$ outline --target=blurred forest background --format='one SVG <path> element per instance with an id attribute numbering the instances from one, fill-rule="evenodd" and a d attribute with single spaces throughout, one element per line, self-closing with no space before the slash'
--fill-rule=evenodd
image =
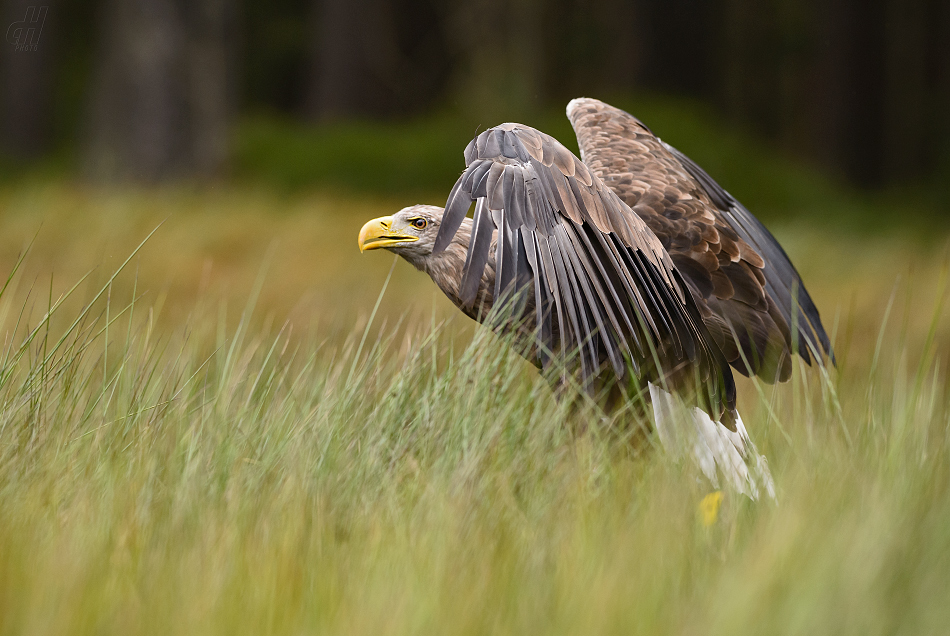
<path id="1" fill-rule="evenodd" d="M 320 182 L 363 189 L 436 191 L 448 187 L 461 168 L 461 147 L 478 129 L 508 120 L 544 123 L 566 142 L 572 140 L 561 112 L 569 98 L 584 95 L 616 100 L 657 128 L 644 114 L 669 110 L 659 98 L 675 98 L 709 113 L 732 129 L 857 189 L 909 189 L 939 209 L 946 209 L 950 179 L 950 4 L 944 0 L 488 0 L 41 0 L 2 0 L 8 42 L 1 57 L 3 174 L 16 176 L 39 165 L 102 182 L 155 182 L 240 176 L 296 187 Z M 30 7 L 49 7 L 32 50 L 18 50 L 17 35 Z"/>
<path id="2" fill-rule="evenodd" d="M 168 220 L 143 252 L 135 279 L 120 284 L 166 298 L 165 317 L 175 326 L 209 290 L 242 307 L 265 265 L 269 269 L 259 302 L 268 311 L 306 325 L 329 321 L 346 329 L 370 311 L 392 261 L 379 254 L 361 256 L 354 243 L 363 222 L 413 203 L 441 204 L 463 167 L 462 149 L 478 131 L 505 121 L 520 121 L 546 131 L 577 150 L 563 107 L 575 96 L 599 97 L 631 112 L 694 159 L 768 225 L 788 250 L 830 323 L 864 316 L 856 330 L 869 337 L 879 328 L 880 307 L 898 276 L 932 288 L 950 226 L 950 2 L 939 0 L 519 0 L 272 0 L 47 0 L 0 0 L 7 30 L 0 65 L 0 271 L 7 271 L 35 235 L 27 278 L 48 279 L 57 294 L 91 270 L 120 263 L 153 228 Z M 409 268 L 397 267 L 380 315 L 393 318 L 412 312 L 457 315 L 426 278 Z"/>

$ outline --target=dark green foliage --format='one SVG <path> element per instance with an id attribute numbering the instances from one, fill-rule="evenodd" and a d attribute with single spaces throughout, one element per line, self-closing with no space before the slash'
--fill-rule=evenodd
<path id="1" fill-rule="evenodd" d="M 480 131 L 502 122 L 480 121 L 458 114 L 447 113 L 440 116 L 401 123 L 356 122 L 307 125 L 285 118 L 261 115 L 243 120 L 237 131 L 235 178 L 266 184 L 286 192 L 318 187 L 396 197 L 407 204 L 422 202 L 442 205 L 451 187 L 464 168 L 463 148 Z M 863 232 L 903 228 L 933 236 L 933 224 L 943 227 L 948 202 L 932 187 L 892 189 L 874 194 L 857 192 L 827 173 L 775 152 L 764 144 L 726 125 L 711 109 L 698 102 L 645 94 L 604 98 L 638 117 L 658 136 L 682 150 L 762 220 L 769 222 L 805 219 Z M 521 117 L 517 120 L 550 134 L 577 153 L 577 141 L 561 106 Z"/>

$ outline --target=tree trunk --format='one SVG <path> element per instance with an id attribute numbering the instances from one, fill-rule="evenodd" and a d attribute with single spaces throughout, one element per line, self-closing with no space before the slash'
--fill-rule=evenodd
<path id="1" fill-rule="evenodd" d="M 374 13 L 375 0 L 316 0 L 313 11 L 314 33 L 312 60 L 313 69 L 307 103 L 308 114 L 315 119 L 334 119 L 373 109 L 364 100 L 373 98 L 367 89 L 371 81 L 372 72 L 366 56 L 369 41 L 378 39 L 379 33 L 372 33 L 378 25 L 378 19 L 371 19 L 369 23 L 363 21 L 363 17 Z"/>
<path id="2" fill-rule="evenodd" d="M 91 104 L 90 137 L 86 153 L 86 169 L 93 178 L 104 180 L 137 180 L 153 182 L 192 175 L 213 177 L 224 168 L 227 155 L 230 92 L 228 88 L 228 34 L 233 16 L 233 0 L 107 0 Z"/>
<path id="3" fill-rule="evenodd" d="M 0 105 L 0 143 L 4 152 L 15 158 L 30 159 L 47 149 L 50 139 L 50 125 L 52 86 L 52 46 L 54 42 L 51 14 L 55 14 L 56 6 L 49 0 L 40 5 L 36 0 L 5 0 L 2 14 L 6 38 L 0 63 L 0 75 L 2 83 L 2 101 Z"/>
<path id="4" fill-rule="evenodd" d="M 403 91 L 416 89 L 406 84 L 405 70 L 399 44 L 393 3 L 382 0 L 317 0 L 314 7 L 315 33 L 312 64 L 313 70 L 308 99 L 308 113 L 313 118 L 323 120 L 365 116 L 383 116 L 402 110 Z"/>
<path id="5" fill-rule="evenodd" d="M 466 111 L 478 117 L 484 125 L 493 125 L 499 121 L 513 120 L 523 113 L 536 109 L 541 104 L 547 56 L 556 54 L 557 50 L 545 51 L 545 27 L 549 27 L 544 4 L 536 0 L 509 2 L 502 0 L 460 0 L 451 4 L 453 8 L 448 18 L 448 31 L 453 36 L 450 43 L 457 63 L 452 88 L 453 99 Z"/>
<path id="6" fill-rule="evenodd" d="M 353 117 L 383 117 L 416 112 L 432 104 L 444 85 L 451 66 L 444 36 L 445 24 L 443 17 L 446 10 L 440 2 L 428 0 L 313 0 L 311 15 L 311 60 L 306 103 L 307 114 L 314 119 L 323 120 Z"/>
<path id="7" fill-rule="evenodd" d="M 942 187 L 942 192 L 946 194 L 944 201 L 950 201 L 950 119 L 947 115 L 950 111 L 950 3 L 936 2 L 931 6 L 934 19 L 932 35 L 933 48 L 930 61 L 930 93 L 931 97 L 928 120 L 933 128 L 934 136 L 930 151 L 932 160 L 937 167 L 936 180 Z"/>
<path id="8" fill-rule="evenodd" d="M 228 160 L 228 138 L 234 99 L 232 63 L 234 58 L 229 43 L 228 35 L 233 33 L 233 13 L 232 0 L 193 0 L 188 6 L 187 20 L 189 25 L 188 76 L 189 111 L 192 131 L 191 152 L 194 170 L 201 175 L 214 175 L 220 173 Z"/>

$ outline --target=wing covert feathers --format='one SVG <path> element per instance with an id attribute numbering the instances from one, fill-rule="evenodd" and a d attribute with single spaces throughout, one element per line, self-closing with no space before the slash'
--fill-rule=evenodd
<path id="1" fill-rule="evenodd" d="M 566 112 L 576 132 L 583 161 L 605 186 L 614 192 L 655 235 L 692 291 L 706 326 L 732 366 L 745 375 L 755 374 L 770 382 L 789 378 L 792 352 L 796 350 L 809 363 L 812 356 L 832 355 L 830 343 L 815 306 L 788 256 L 766 228 L 690 159 L 653 135 L 651 131 L 632 115 L 597 100 L 584 98 L 572 100 Z M 793 346 L 791 325 L 797 325 L 796 341 Z"/>
<path id="2" fill-rule="evenodd" d="M 480 133 L 465 149 L 466 168 L 449 195 L 433 253 L 445 250 L 475 201 L 473 237 L 468 250 L 459 297 L 462 309 L 473 314 L 478 283 L 491 255 L 492 234 L 496 235 L 494 306 L 523 304 L 526 328 L 533 332 L 537 362 L 546 368 L 557 361 L 560 371 L 575 365 L 589 390 L 607 369 L 617 378 L 625 378 L 631 368 L 639 380 L 699 381 L 708 395 L 701 399 L 714 414 L 734 410 L 735 389 L 729 365 L 706 328 L 695 301 L 659 237 L 591 169 L 553 138 L 521 124 L 504 124 Z"/>

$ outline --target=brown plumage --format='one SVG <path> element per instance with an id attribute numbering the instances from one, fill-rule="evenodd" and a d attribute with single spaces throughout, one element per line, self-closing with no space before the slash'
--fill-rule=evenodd
<path id="1" fill-rule="evenodd" d="M 494 329 L 516 328 L 529 341 L 525 351 L 541 367 L 576 376 L 592 391 L 642 395 L 647 383 L 663 384 L 686 395 L 708 413 L 734 430 L 735 389 L 730 367 L 771 380 L 786 377 L 790 371 L 792 298 L 799 299 L 797 348 L 806 360 L 831 350 L 816 310 L 784 251 L 760 223 L 691 161 L 661 141 L 631 115 L 595 100 L 580 99 L 568 105 L 568 115 L 576 131 L 584 162 L 550 136 L 521 124 L 503 124 L 479 134 L 464 151 L 466 168 L 450 193 L 444 210 L 430 206 L 414 206 L 389 217 L 368 222 L 359 236 L 361 249 L 387 247 L 428 273 L 455 304 L 476 320 L 489 321 L 489 310 L 504 305 L 506 322 L 491 318 Z M 466 217 L 474 201 L 474 218 Z"/>
<path id="2" fill-rule="evenodd" d="M 769 382 L 788 379 L 791 371 L 791 324 L 798 324 L 796 348 L 807 362 L 814 355 L 831 354 L 830 344 L 816 309 L 795 268 L 777 241 L 752 215 L 692 161 L 659 139 L 634 116 L 594 99 L 581 99 L 571 101 L 566 112 L 576 132 L 583 162 L 635 212 L 656 235 L 693 292 L 707 327 L 733 367 L 745 375 L 754 374 Z M 792 320 L 792 306 L 797 305 L 797 316 Z"/>

